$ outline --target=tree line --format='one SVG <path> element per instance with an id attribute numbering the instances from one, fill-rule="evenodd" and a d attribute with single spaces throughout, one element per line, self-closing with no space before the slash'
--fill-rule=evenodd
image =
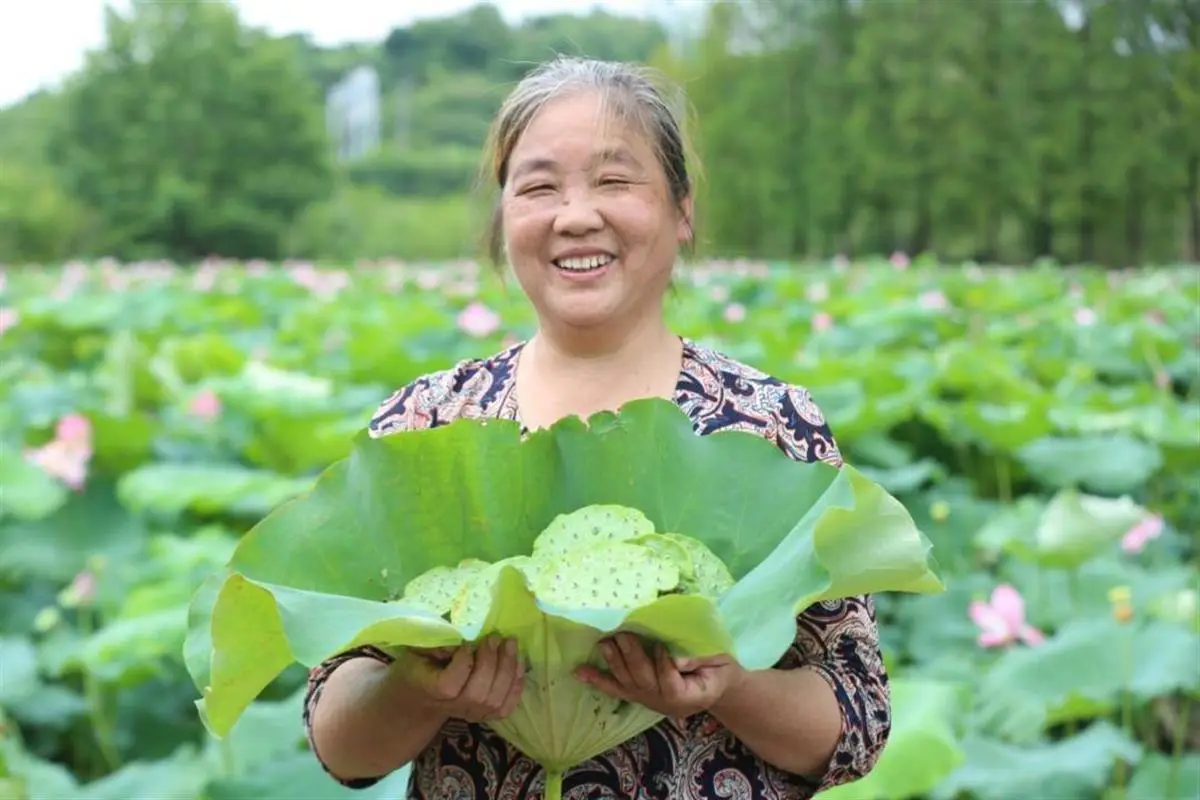
<path id="1" fill-rule="evenodd" d="M 561 52 L 650 63 L 684 84 L 691 102 L 689 133 L 703 167 L 699 203 L 703 254 L 783 259 L 900 251 L 1019 264 L 1043 257 L 1116 266 L 1200 258 L 1200 8 L 1187 0 L 980 0 L 953 4 L 940 0 L 763 0 L 694 4 L 690 37 L 660 21 L 601 13 L 544 15 L 510 26 L 491 4 L 382 33 L 379 42 L 324 48 L 302 36 L 274 37 L 246 26 L 230 4 L 192 1 L 166 4 L 135 0 L 128 15 L 108 11 L 106 42 L 64 86 L 0 112 L 0 262 L 17 263 L 102 255 L 190 260 L 214 253 L 232 257 L 349 259 L 382 256 L 442 258 L 476 255 L 474 232 L 486 211 L 473 201 L 482 139 L 504 93 L 536 62 Z M 374 67 L 382 79 L 382 146 L 348 164 L 335 159 L 325 125 L 324 94 L 353 67 Z"/>

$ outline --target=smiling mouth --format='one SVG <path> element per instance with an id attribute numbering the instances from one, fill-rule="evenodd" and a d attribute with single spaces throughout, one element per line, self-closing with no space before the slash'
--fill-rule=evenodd
<path id="1" fill-rule="evenodd" d="M 552 262 L 558 269 L 575 273 L 584 273 L 599 269 L 609 264 L 615 260 L 614 256 L 606 255 L 557 259 Z"/>

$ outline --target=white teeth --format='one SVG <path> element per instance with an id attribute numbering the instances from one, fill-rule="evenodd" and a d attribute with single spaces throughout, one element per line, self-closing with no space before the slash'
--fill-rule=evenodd
<path id="1" fill-rule="evenodd" d="M 557 260 L 555 263 L 559 268 L 575 271 L 585 271 L 598 268 L 611 262 L 614 257 L 607 255 L 601 255 L 582 258 L 569 258 Z"/>

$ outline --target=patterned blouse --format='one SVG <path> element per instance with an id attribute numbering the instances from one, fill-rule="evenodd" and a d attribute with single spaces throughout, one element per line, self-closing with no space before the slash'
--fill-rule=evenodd
<path id="1" fill-rule="evenodd" d="M 843 714 L 843 733 L 825 773 L 816 781 L 778 769 L 757 757 L 712 717 L 701 712 L 681 724 L 668 720 L 572 770 L 564 777 L 565 800 L 807 800 L 819 791 L 861 778 L 873 767 L 890 734 L 890 689 L 878 642 L 873 603 L 868 595 L 813 605 L 798 616 L 795 642 L 776 666 L 783 669 L 804 667 L 818 672 L 834 689 Z M 842 463 L 840 453 L 822 414 L 805 389 L 785 383 L 685 338 L 682 369 L 673 400 L 689 415 L 698 434 L 734 429 L 758 432 L 796 460 Z M 414 760 L 409 787 L 410 800 L 500 800 L 542 796 L 544 773 L 538 765 L 485 727 L 452 719 L 428 748 Z M 490 358 L 465 360 L 449 369 L 423 376 L 396 391 L 379 408 L 368 426 L 373 436 L 444 425 L 460 418 L 498 418 L 519 421 L 514 384 L 520 342 Z M 388 655 L 366 646 L 334 657 L 311 670 L 303 719 L 312 746 L 310 716 L 330 672 L 349 658 L 366 657 L 388 662 Z M 382 777 L 338 781 L 351 788 L 368 788 Z"/>

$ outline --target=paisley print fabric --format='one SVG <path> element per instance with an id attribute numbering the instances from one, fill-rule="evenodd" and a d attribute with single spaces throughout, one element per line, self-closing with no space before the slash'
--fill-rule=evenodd
<path id="1" fill-rule="evenodd" d="M 873 603 L 869 595 L 816 604 L 798 616 L 795 642 L 776 667 L 813 669 L 831 685 L 843 712 L 843 734 L 826 772 L 814 780 L 788 773 L 762 761 L 711 716 L 699 713 L 682 724 L 669 720 L 571 771 L 564 780 L 564 798 L 573 800 L 809 800 L 816 792 L 863 777 L 874 765 L 890 733 L 890 690 L 879 647 Z M 698 435 L 732 429 L 757 432 L 796 460 L 843 463 L 837 446 L 822 413 L 805 389 L 786 383 L 684 338 L 684 358 L 674 400 L 691 418 Z M 542 795 L 543 770 L 484 726 L 452 720 L 414 763 L 408 796 L 412 800 L 515 800 Z M 490 358 L 466 360 L 449 369 L 426 375 L 395 391 L 368 422 L 373 436 L 443 425 L 461 418 L 520 419 L 514 391 L 516 365 L 523 345 L 519 343 Z M 333 658 L 311 670 L 303 719 L 312 744 L 310 719 L 328 674 L 347 659 L 365 657 L 388 662 L 388 655 L 368 646 Z M 350 788 L 367 788 L 383 777 L 348 780 L 333 777 Z"/>

